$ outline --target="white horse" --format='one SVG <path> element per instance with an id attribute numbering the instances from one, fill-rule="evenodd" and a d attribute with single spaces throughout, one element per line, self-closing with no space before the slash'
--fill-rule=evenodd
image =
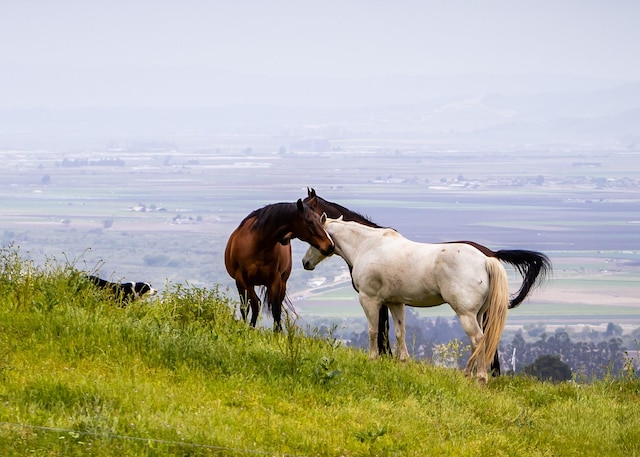
<path id="1" fill-rule="evenodd" d="M 477 378 L 483 382 L 487 382 L 487 366 L 491 363 L 505 325 L 509 299 L 508 281 L 506 271 L 498 259 L 486 256 L 477 249 L 465 243 L 428 244 L 410 241 L 392 229 L 370 227 L 354 222 L 344 221 L 340 219 L 326 219 L 325 228 L 335 243 L 335 253 L 342 257 L 352 270 L 353 283 L 368 321 L 368 326 L 371 360 L 378 357 L 377 339 L 379 310 L 382 305 L 387 305 L 392 314 L 396 331 L 399 359 L 406 360 L 409 356 L 405 339 L 404 303 L 416 307 L 431 307 L 448 303 L 458 316 L 465 332 L 471 340 L 472 352 L 464 372 L 468 377 L 475 369 Z M 314 249 L 308 249 L 302 261 L 305 269 L 311 270 L 326 257 Z M 482 330 L 484 314 L 489 310 L 484 335 Z"/>

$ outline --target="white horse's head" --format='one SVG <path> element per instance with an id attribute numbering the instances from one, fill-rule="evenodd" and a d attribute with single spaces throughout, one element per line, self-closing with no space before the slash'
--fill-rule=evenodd
<path id="1" fill-rule="evenodd" d="M 306 270 L 314 270 L 317 265 L 321 262 L 328 257 L 322 254 L 319 250 L 314 247 L 310 245 L 305 254 L 302 260 L 303 268 Z M 333 219 L 326 218 L 326 213 L 324 222 L 325 230 L 327 225 Z M 338 218 L 333 220 L 342 220 L 342 216 Z"/>
<path id="2" fill-rule="evenodd" d="M 302 260 L 303 266 L 305 270 L 314 270 L 316 266 L 326 258 L 320 251 L 312 246 L 309 246 Z"/>

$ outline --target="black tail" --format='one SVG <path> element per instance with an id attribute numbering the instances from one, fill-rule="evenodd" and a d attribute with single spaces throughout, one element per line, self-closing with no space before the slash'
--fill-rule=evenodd
<path id="1" fill-rule="evenodd" d="M 523 279 L 521 286 L 515 295 L 510 300 L 509 309 L 513 309 L 522 303 L 531 290 L 542 283 L 552 271 L 552 265 L 550 259 L 545 255 L 539 252 L 524 250 L 501 250 L 494 253 L 495 257 L 504 262 L 514 267 L 521 275 Z M 493 377 L 501 375 L 498 351 L 496 351 L 491 367 Z M 485 314 L 485 322 L 487 316 Z"/>
<path id="2" fill-rule="evenodd" d="M 495 252 L 495 257 L 504 262 L 514 267 L 520 273 L 523 278 L 520 288 L 515 295 L 510 299 L 509 309 L 513 309 L 522 303 L 531 290 L 542 283 L 552 271 L 552 265 L 550 259 L 545 255 L 539 252 L 524 250 L 500 250 Z"/>
<path id="3" fill-rule="evenodd" d="M 282 331 L 282 316 L 283 310 L 285 314 L 293 319 L 297 319 L 298 315 L 286 291 L 283 301 L 280 303 L 275 299 L 269 296 L 269 292 L 267 287 L 261 287 L 262 295 L 262 302 L 267 304 L 268 310 L 271 311 L 274 322 L 274 331 L 278 332 Z"/>

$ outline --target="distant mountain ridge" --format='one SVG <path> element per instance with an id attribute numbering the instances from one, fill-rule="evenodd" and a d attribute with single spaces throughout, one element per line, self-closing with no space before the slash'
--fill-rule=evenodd
<path id="1" fill-rule="evenodd" d="M 151 80 L 140 96 L 127 98 L 132 86 L 112 94 L 118 87 L 105 85 L 105 98 L 94 96 L 89 86 L 103 84 L 109 75 L 93 75 L 97 80 L 83 82 L 88 94 L 84 107 L 76 107 L 82 98 L 74 99 L 74 92 L 60 86 L 60 78 L 51 78 L 34 87 L 34 94 L 20 102 L 20 87 L 15 74 L 0 76 L 0 80 L 13 85 L 0 84 L 0 148 L 55 139 L 62 141 L 78 137 L 111 139 L 132 136 L 140 136 L 171 141 L 191 133 L 201 136 L 230 133 L 321 137 L 330 140 L 344 136 L 382 134 L 390 137 L 406 135 L 446 142 L 511 143 L 582 143 L 587 142 L 636 144 L 640 138 L 640 81 L 620 84 L 586 78 L 555 77 L 540 75 L 518 76 L 400 77 L 376 77 L 360 79 L 337 79 L 314 77 L 253 77 L 232 81 L 229 75 L 191 75 L 194 87 L 172 86 L 166 79 L 176 71 L 158 75 L 159 81 Z M 34 103 L 39 90 L 42 94 L 41 106 Z M 192 105 L 180 107 L 171 104 L 177 100 Z M 175 97 L 161 95 L 172 89 L 176 91 Z M 233 88 L 232 94 L 221 95 L 227 88 Z M 63 93 L 54 94 L 58 87 Z M 247 91 L 236 91 L 243 86 Z"/>

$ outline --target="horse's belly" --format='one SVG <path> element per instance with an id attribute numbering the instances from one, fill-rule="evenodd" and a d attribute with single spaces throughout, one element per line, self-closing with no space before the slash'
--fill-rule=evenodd
<path id="1" fill-rule="evenodd" d="M 375 297 L 380 303 L 401 303 L 416 307 L 431 307 L 440 305 L 444 303 L 443 298 L 438 289 L 434 287 L 430 287 L 429 281 L 419 280 L 407 280 L 406 276 L 391 273 L 387 270 L 375 274 L 362 277 L 358 284 L 360 292 L 371 297 Z"/>
<path id="2" fill-rule="evenodd" d="M 287 280 L 292 269 L 290 246 L 284 246 L 278 245 L 271 251 L 266 251 L 252 250 L 247 247 L 240 251 L 228 256 L 229 260 L 226 266 L 229 273 L 233 278 L 242 277 L 250 284 L 260 286 L 267 286 L 280 279 Z"/>
<path id="3" fill-rule="evenodd" d="M 414 291 L 410 289 L 405 290 L 394 293 L 386 292 L 387 298 L 383 299 L 390 303 L 401 303 L 415 307 L 432 307 L 441 305 L 445 302 L 443 298 L 439 293 L 435 293 L 428 291 Z"/>
<path id="4" fill-rule="evenodd" d="M 258 263 L 248 266 L 246 270 L 246 275 L 249 280 L 256 285 L 268 285 L 274 282 L 278 278 L 282 278 L 286 280 L 289 276 L 291 269 L 291 263 L 285 259 L 272 262 L 273 263 Z"/>

